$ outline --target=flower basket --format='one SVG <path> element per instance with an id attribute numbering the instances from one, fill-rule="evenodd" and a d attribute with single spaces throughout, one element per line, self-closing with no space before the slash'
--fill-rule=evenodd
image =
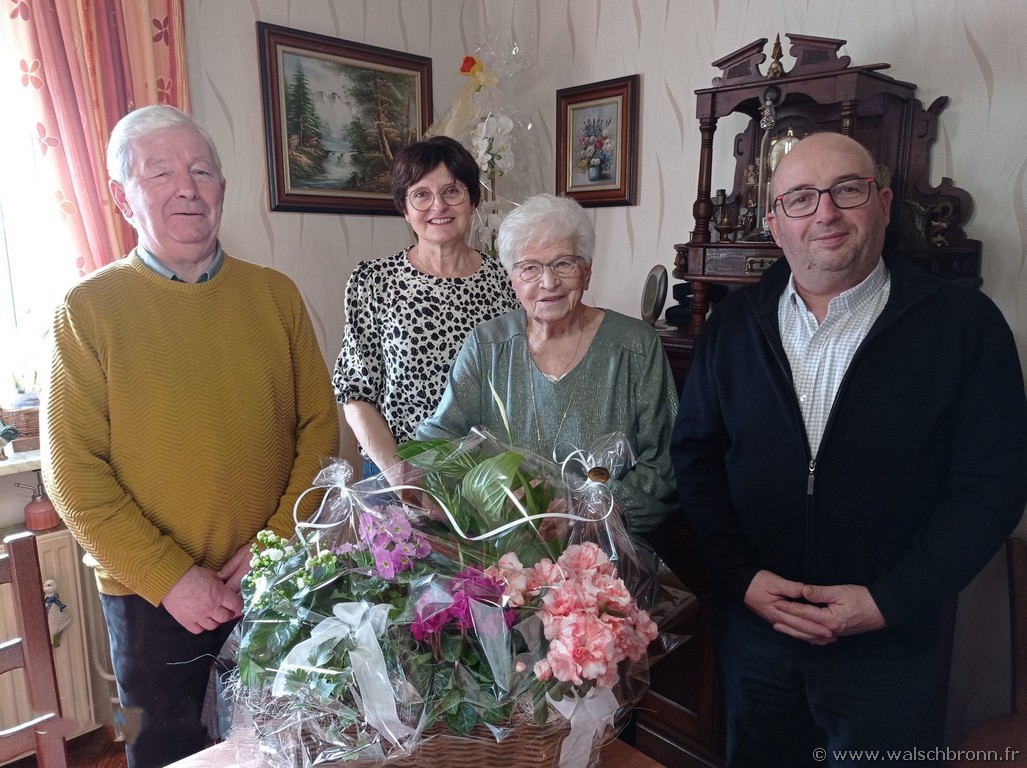
<path id="1" fill-rule="evenodd" d="M 605 483 L 505 444 L 482 430 L 458 441 L 412 442 L 400 448 L 411 469 L 393 486 L 382 476 L 348 486 L 349 466 L 338 462 L 323 472 L 313 487 L 326 491 L 319 512 L 288 542 L 267 531 L 259 535 L 251 572 L 242 584 L 245 602 L 235 679 L 228 685 L 232 698 L 252 721 L 267 759 L 275 766 L 331 765 L 470 768 L 501 760 L 505 766 L 580 768 L 598 765 L 600 744 L 613 737 L 648 686 L 647 647 L 659 634 L 647 611 L 654 583 L 646 560 L 638 555 Z M 616 447 L 602 454 L 611 458 L 631 455 Z M 617 466 L 591 476 L 617 477 Z"/>
<path id="2" fill-rule="evenodd" d="M 506 768 L 557 768 L 560 764 L 561 748 L 571 730 L 569 720 L 557 718 L 543 725 L 527 722 L 508 729 L 502 741 L 497 741 L 495 735 L 485 725 L 479 725 L 469 734 L 458 736 L 452 734 L 443 726 L 435 726 L 428 732 L 413 754 L 389 764 L 401 768 L 419 768 L 423 766 L 443 766 L 447 768 L 479 768 L 500 764 Z M 599 757 L 600 740 L 595 740 L 587 764 L 591 768 L 600 764 Z"/>
<path id="3" fill-rule="evenodd" d="M 569 721 L 559 716 L 543 726 L 528 721 L 505 729 L 502 740 L 497 741 L 496 734 L 486 726 L 478 725 L 468 734 L 456 736 L 443 726 L 437 725 L 424 732 L 420 741 L 409 755 L 386 760 L 376 757 L 364 759 L 350 755 L 342 761 L 318 762 L 320 766 L 347 766 L 351 768 L 375 768 L 384 764 L 392 768 L 423 768 L 427 766 L 440 766 L 444 768 L 479 768 L 501 764 L 505 768 L 559 768 L 562 746 L 572 730 Z M 256 727 L 258 736 L 265 746 L 265 753 L 273 752 L 282 765 L 309 765 L 311 753 L 319 748 L 314 742 L 300 743 L 292 742 L 278 731 L 279 724 L 268 722 L 264 728 Z M 593 742 L 587 757 L 587 768 L 596 768 L 601 765 L 600 750 L 605 741 L 597 738 Z"/>

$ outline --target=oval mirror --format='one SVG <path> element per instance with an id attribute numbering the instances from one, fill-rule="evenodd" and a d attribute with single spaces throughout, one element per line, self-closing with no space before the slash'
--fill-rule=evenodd
<path id="1" fill-rule="evenodd" d="M 641 319 L 647 323 L 655 326 L 659 317 L 663 310 L 666 298 L 668 283 L 667 269 L 662 265 L 656 265 L 649 272 L 644 282 L 641 301 Z"/>

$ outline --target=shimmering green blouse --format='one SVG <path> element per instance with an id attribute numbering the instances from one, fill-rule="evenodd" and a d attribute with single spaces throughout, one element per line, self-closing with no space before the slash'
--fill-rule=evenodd
<path id="1" fill-rule="evenodd" d="M 490 387 L 490 383 L 506 407 L 514 443 L 561 462 L 573 449 L 589 449 L 598 437 L 617 431 L 625 434 L 636 452 L 637 464 L 621 479 L 608 483 L 633 532 L 640 533 L 654 529 L 676 506 L 676 490 L 668 446 L 679 403 L 667 358 L 655 330 L 641 321 L 608 310 L 583 360 L 558 382 L 552 382 L 539 371 L 529 355 L 525 332 L 526 316 L 522 308 L 480 324 L 468 336 L 450 371 L 449 383 L 438 409 L 417 430 L 418 439 L 464 437 L 474 426 L 483 426 L 499 438 L 508 436 L 501 412 Z"/>

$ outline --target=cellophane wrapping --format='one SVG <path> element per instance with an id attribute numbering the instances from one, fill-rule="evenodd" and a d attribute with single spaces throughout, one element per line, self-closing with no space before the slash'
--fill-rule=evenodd
<path id="1" fill-rule="evenodd" d="M 649 648 L 660 632 L 648 613 L 658 596 L 655 559 L 631 537 L 604 480 L 626 472 L 634 458 L 622 434 L 605 436 L 586 453 L 593 467 L 567 462 L 562 466 L 476 430 L 462 440 L 411 442 L 401 448 L 406 461 L 388 473 L 352 484 L 349 464 L 337 461 L 321 472 L 311 490 L 325 494 L 319 511 L 287 541 L 262 531 L 243 590 L 245 609 L 238 638 L 237 667 L 228 687 L 238 720 L 253 724 L 269 764 L 285 768 L 342 763 L 362 765 L 403 764 L 434 739 L 506 740 L 521 729 L 566 721 L 560 753 L 552 764 L 567 768 L 589 765 L 601 743 L 615 734 L 649 685 Z"/>

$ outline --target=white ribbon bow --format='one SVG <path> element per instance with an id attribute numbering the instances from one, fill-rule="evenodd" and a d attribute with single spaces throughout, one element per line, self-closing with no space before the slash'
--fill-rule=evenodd
<path id="1" fill-rule="evenodd" d="M 378 639 L 385 632 L 390 606 L 386 604 L 372 605 L 366 602 L 336 603 L 333 609 L 334 617 L 325 618 L 312 630 L 310 638 L 299 643 L 290 650 L 278 669 L 272 688 L 273 696 L 286 695 L 290 686 L 288 679 L 290 671 L 301 670 L 324 674 L 338 674 L 339 670 L 312 666 L 309 660 L 318 647 L 330 642 L 333 647 L 348 637 L 352 637 L 356 646 L 350 651 L 350 663 L 360 695 L 366 722 L 398 747 L 402 739 L 413 733 L 414 729 L 400 721 L 397 713 L 395 696 Z"/>
<path id="2" fill-rule="evenodd" d="M 597 737 L 602 737 L 606 729 L 613 724 L 615 714 L 619 706 L 615 696 L 610 688 L 602 687 L 593 687 L 583 696 L 566 696 L 557 702 L 547 694 L 547 700 L 561 715 L 568 719 L 571 725 L 571 731 L 562 744 L 559 768 L 587 768 L 593 744 Z"/>

